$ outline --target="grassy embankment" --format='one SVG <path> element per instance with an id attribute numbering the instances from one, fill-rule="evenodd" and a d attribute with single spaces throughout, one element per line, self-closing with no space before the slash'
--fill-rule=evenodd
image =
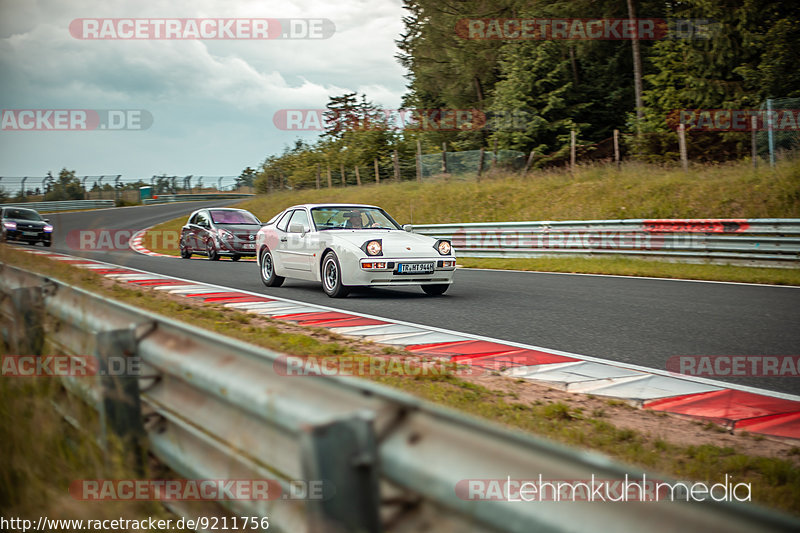
<path id="1" fill-rule="evenodd" d="M 449 407 L 520 430 L 571 445 L 599 451 L 624 462 L 681 479 L 717 482 L 725 473 L 752 484 L 753 501 L 800 515 L 800 468 L 798 464 L 800 448 L 786 446 L 779 456 L 767 457 L 751 451 L 761 449 L 763 437 L 743 434 L 734 446 L 672 442 L 660 435 L 615 425 L 613 416 L 620 411 L 652 421 L 666 416 L 662 413 L 638 411 L 621 401 L 564 394 L 564 398 L 553 401 L 543 394 L 532 401 L 513 390 L 495 390 L 449 373 L 411 376 L 383 376 L 369 378 L 444 406 Z M 72 430 L 52 409 L 51 402 L 59 393 L 43 379 L 14 379 L 0 378 L 0 413 L 6 422 L 0 429 L 0 502 L 6 515 L 32 517 L 40 515 L 92 518 L 156 514 L 147 506 L 93 505 L 72 500 L 65 489 L 74 479 L 135 478 L 118 459 L 110 476 L 100 456 L 90 443 L 91 437 Z M 272 320 L 222 307 L 194 304 L 152 290 L 112 283 L 92 272 L 17 251 L 0 244 L 0 261 L 44 274 L 117 300 L 255 344 L 287 353 L 315 357 L 336 357 L 349 354 L 365 357 L 399 356 L 405 352 L 352 341 L 322 330 L 285 325 Z M 697 422 L 694 430 L 715 442 L 725 431 L 713 425 Z M 738 447 L 750 444 L 749 454 Z"/>
<path id="2" fill-rule="evenodd" d="M 717 165 L 693 166 L 688 174 L 679 169 L 639 164 L 624 165 L 620 171 L 609 165 L 580 167 L 574 174 L 560 170 L 531 172 L 526 178 L 513 174 L 498 174 L 481 180 L 433 178 L 424 182 L 383 183 L 354 187 L 283 192 L 260 196 L 239 204 L 265 221 L 289 205 L 310 202 L 348 202 L 381 205 L 401 223 L 438 223 L 639 218 L 800 218 L 800 161 L 780 163 L 773 172 L 764 166 L 755 171 L 745 162 Z M 460 258 L 458 263 L 465 267 L 607 274 L 800 285 L 800 270 L 702 264 L 683 264 L 627 258 L 548 257 L 532 259 L 494 259 Z M 144 243 L 148 249 L 178 256 L 176 247 L 164 248 L 160 232 L 179 232 L 186 219 L 182 217 L 157 226 L 147 234 Z"/>

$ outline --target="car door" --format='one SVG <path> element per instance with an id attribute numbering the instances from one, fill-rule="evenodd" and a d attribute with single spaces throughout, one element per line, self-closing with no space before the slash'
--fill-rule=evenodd
<path id="1" fill-rule="evenodd" d="M 199 211 L 195 217 L 195 222 L 192 226 L 192 231 L 194 240 L 193 245 L 193 250 L 206 251 L 206 242 L 210 237 L 210 220 L 207 211 Z"/>
<path id="2" fill-rule="evenodd" d="M 286 228 L 286 232 L 281 239 L 281 250 L 285 267 L 293 270 L 307 273 L 311 271 L 311 256 L 312 252 L 309 245 L 311 238 L 310 232 L 311 228 L 309 216 L 305 209 L 297 209 L 292 213 Z M 303 231 L 292 231 L 301 227 Z"/>

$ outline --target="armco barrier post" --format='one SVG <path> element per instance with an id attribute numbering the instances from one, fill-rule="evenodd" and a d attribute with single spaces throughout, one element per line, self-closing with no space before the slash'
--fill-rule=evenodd
<path id="1" fill-rule="evenodd" d="M 10 296 L 13 308 L 16 315 L 15 322 L 17 326 L 13 334 L 10 348 L 20 355 L 41 355 L 44 344 L 44 311 L 42 287 L 29 287 L 15 288 L 10 291 Z"/>
<path id="2" fill-rule="evenodd" d="M 135 467 L 140 474 L 144 468 L 142 446 L 146 434 L 142 423 L 139 387 L 139 377 L 130 364 L 130 358 L 136 355 L 137 340 L 134 328 L 97 332 L 96 355 L 99 365 L 99 378 L 102 392 L 101 411 L 101 440 L 106 452 L 110 452 L 109 447 L 110 434 L 114 435 L 120 440 L 124 450 L 135 462 Z"/>
<path id="3" fill-rule="evenodd" d="M 300 442 L 303 460 L 303 472 L 306 480 L 324 480 L 326 496 L 322 499 L 308 501 L 310 533 L 345 533 L 349 532 L 376 533 L 382 531 L 379 511 L 380 499 L 378 479 L 378 455 L 372 417 L 365 415 L 309 427 L 302 434 Z"/>

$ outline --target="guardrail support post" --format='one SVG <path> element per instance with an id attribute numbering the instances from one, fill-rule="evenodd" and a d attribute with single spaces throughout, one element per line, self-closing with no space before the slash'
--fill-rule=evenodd
<path id="1" fill-rule="evenodd" d="M 140 361 L 136 357 L 137 342 L 134 328 L 97 332 L 95 355 L 99 364 L 98 371 L 102 394 L 101 407 L 101 439 L 107 452 L 111 433 L 120 439 L 125 453 L 130 453 L 135 462 L 135 469 L 143 471 L 142 443 L 145 437 L 145 432 L 142 421 L 139 388 Z"/>
<path id="2" fill-rule="evenodd" d="M 307 428 L 301 439 L 301 449 L 303 453 L 303 472 L 307 481 L 322 480 L 327 484 L 325 498 L 321 500 L 309 500 L 308 505 L 310 517 L 310 531 L 314 533 L 376 533 L 382 531 L 379 513 L 380 498 L 378 481 L 377 448 L 372 419 L 365 417 L 355 417 Z M 332 497 L 327 491 L 333 492 Z"/>
<path id="3" fill-rule="evenodd" d="M 41 355 L 44 344 L 44 312 L 42 286 L 15 288 L 10 291 L 11 302 L 17 316 L 15 320 L 16 328 L 9 336 L 9 348 L 15 351 L 17 355 Z"/>

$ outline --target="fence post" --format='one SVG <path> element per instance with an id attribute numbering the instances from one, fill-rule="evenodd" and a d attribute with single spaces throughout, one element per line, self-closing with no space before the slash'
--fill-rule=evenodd
<path id="1" fill-rule="evenodd" d="M 479 152 L 479 160 L 477 174 L 477 178 L 479 182 L 482 172 L 484 163 L 485 153 L 485 149 L 482 145 Z"/>
<path id="2" fill-rule="evenodd" d="M 756 135 L 757 127 L 757 116 L 751 116 L 751 149 L 753 169 L 757 169 L 757 156 L 758 158 L 757 149 L 757 133 Z"/>
<path id="3" fill-rule="evenodd" d="M 320 166 L 318 163 L 316 166 L 316 189 L 319 190 L 320 188 Z"/>
<path id="4" fill-rule="evenodd" d="M 570 171 L 573 172 L 575 171 L 576 161 L 576 134 L 575 130 L 571 130 L 570 139 Z"/>
<path id="5" fill-rule="evenodd" d="M 363 416 L 356 416 L 350 419 L 338 420 L 306 428 L 301 437 L 300 445 L 304 479 L 309 480 L 323 480 L 323 497 L 316 499 L 308 499 L 307 506 L 309 517 L 309 531 L 315 533 L 335 533 L 347 531 L 369 533 L 377 533 L 382 531 L 379 509 L 381 499 L 377 473 L 378 459 L 376 439 L 372 420 Z M 330 497 L 328 491 L 335 491 L 336 498 Z"/>
<path id="6" fill-rule="evenodd" d="M 528 158 L 524 169 L 523 176 L 527 175 L 528 172 L 533 161 L 535 155 L 535 151 L 536 150 L 532 149 Z"/>
<path id="7" fill-rule="evenodd" d="M 380 182 L 379 166 L 377 158 L 374 158 L 374 166 L 375 178 L 376 184 L 379 184 Z"/>
<path id="8" fill-rule="evenodd" d="M 679 124 L 678 131 L 679 147 L 681 162 L 684 172 L 688 172 L 688 158 L 686 142 L 685 131 L 685 124 Z"/>
<path id="9" fill-rule="evenodd" d="M 614 129 L 613 134 L 614 156 L 615 162 L 619 170 L 621 164 L 619 146 L 619 129 Z"/>
<path id="10" fill-rule="evenodd" d="M 417 147 L 416 176 L 418 182 L 422 182 L 422 161 L 421 144 L 419 139 L 417 139 L 416 142 Z"/>
<path id="11" fill-rule="evenodd" d="M 775 160 L 774 137 L 773 130 L 772 107 L 772 100 L 767 98 L 767 115 L 768 137 L 769 154 L 770 164 L 771 168 L 775 166 Z"/>
<path id="12" fill-rule="evenodd" d="M 448 173 L 447 164 L 447 143 L 443 141 L 442 146 L 443 149 L 442 154 L 442 171 L 443 175 Z"/>
<path id="13" fill-rule="evenodd" d="M 394 176 L 394 180 L 399 182 L 400 178 L 400 174 L 399 163 L 398 152 L 396 148 L 394 151 L 393 149 L 393 158 Z"/>
<path id="14" fill-rule="evenodd" d="M 497 156 L 498 150 L 498 142 L 497 138 L 494 139 L 493 150 L 492 170 L 495 170 L 497 166 L 498 160 Z"/>
<path id="15" fill-rule="evenodd" d="M 359 167 L 357 164 L 354 168 L 355 172 L 356 182 L 357 186 L 361 186 L 361 181 L 360 176 Z"/>

